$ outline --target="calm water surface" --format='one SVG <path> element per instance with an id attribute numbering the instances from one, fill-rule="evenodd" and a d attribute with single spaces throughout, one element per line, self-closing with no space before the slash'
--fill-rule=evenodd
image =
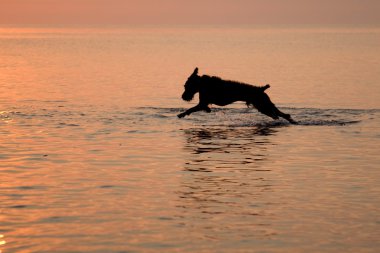
<path id="1" fill-rule="evenodd" d="M 283 27 L 150 27 L 100 28 L 0 27 L 0 252 L 301 252 L 379 252 L 380 216 L 380 28 L 333 27 L 329 28 Z M 300 124 L 295 126 L 283 121 L 274 121 L 239 103 L 224 108 L 214 107 L 211 114 L 199 112 L 181 120 L 175 116 L 198 101 L 187 103 L 180 100 L 184 82 L 196 66 L 203 73 L 260 85 L 270 83 L 269 95 L 282 110 L 291 114 Z"/>

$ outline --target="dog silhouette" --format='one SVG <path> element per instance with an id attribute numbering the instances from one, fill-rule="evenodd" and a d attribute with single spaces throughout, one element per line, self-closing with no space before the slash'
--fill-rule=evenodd
<path id="1" fill-rule="evenodd" d="M 233 81 L 220 79 L 220 77 L 204 75 L 200 76 L 198 74 L 198 68 L 195 68 L 194 72 L 190 75 L 184 86 L 185 90 L 181 98 L 186 101 L 191 101 L 195 94 L 199 92 L 199 103 L 195 106 L 177 115 L 180 118 L 187 116 L 194 112 L 201 111 L 212 112 L 208 105 L 213 104 L 220 106 L 224 106 L 239 101 L 246 102 L 247 106 L 251 105 L 257 109 L 260 112 L 274 119 L 281 117 L 293 124 L 297 124 L 297 122 L 292 119 L 290 115 L 282 112 L 273 104 L 269 97 L 264 91 L 270 87 L 270 85 L 260 86 L 254 86 L 249 84 Z"/>

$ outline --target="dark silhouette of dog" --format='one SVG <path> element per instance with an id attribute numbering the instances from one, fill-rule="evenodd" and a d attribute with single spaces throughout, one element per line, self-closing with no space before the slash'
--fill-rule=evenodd
<path id="1" fill-rule="evenodd" d="M 281 117 L 293 124 L 297 124 L 297 122 L 292 119 L 290 115 L 282 112 L 272 103 L 269 97 L 264 91 L 270 87 L 270 85 L 260 86 L 256 86 L 234 81 L 224 80 L 218 77 L 205 75 L 199 76 L 198 73 L 198 68 L 196 68 L 184 85 L 185 89 L 184 93 L 182 95 L 182 99 L 186 101 L 191 101 L 196 93 L 199 92 L 199 104 L 177 115 L 180 118 L 184 117 L 198 111 L 212 112 L 208 105 L 213 104 L 220 106 L 224 106 L 239 101 L 244 101 L 249 108 L 250 104 L 260 112 L 274 119 Z"/>

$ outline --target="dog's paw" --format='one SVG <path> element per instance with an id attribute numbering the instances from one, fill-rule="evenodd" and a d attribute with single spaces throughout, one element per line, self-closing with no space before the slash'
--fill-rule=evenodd
<path id="1" fill-rule="evenodd" d="M 186 114 L 184 113 L 179 114 L 177 116 L 178 118 L 182 118 L 186 116 Z"/>

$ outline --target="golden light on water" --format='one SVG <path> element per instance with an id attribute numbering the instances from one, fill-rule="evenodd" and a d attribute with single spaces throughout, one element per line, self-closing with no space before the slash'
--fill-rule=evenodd
<path id="1" fill-rule="evenodd" d="M 6 242 L 4 239 L 3 241 L 4 235 L 1 235 L 0 233 L 0 247 L 6 244 Z M 3 252 L 1 248 L 0 251 L 0 253 L 2 253 Z"/>
<path id="2" fill-rule="evenodd" d="M 64 28 L 21 28 L 4 34 L 0 28 L 0 175 L 1 181 L 0 252 L 53 252 L 58 249 L 63 252 L 104 252 L 149 251 L 173 252 L 246 251 L 317 252 L 372 251 L 377 245 L 379 202 L 378 137 L 380 108 L 378 58 L 380 30 L 328 28 L 176 28 L 127 28 L 93 30 Z M 224 78 L 260 85 L 269 82 L 274 86 L 267 92 L 273 101 L 301 122 L 299 126 L 290 126 L 264 117 L 240 104 L 214 109 L 211 114 L 200 112 L 179 121 L 176 114 L 194 105 L 180 100 L 183 84 L 196 65 L 200 68 L 200 74 L 219 75 Z"/>

